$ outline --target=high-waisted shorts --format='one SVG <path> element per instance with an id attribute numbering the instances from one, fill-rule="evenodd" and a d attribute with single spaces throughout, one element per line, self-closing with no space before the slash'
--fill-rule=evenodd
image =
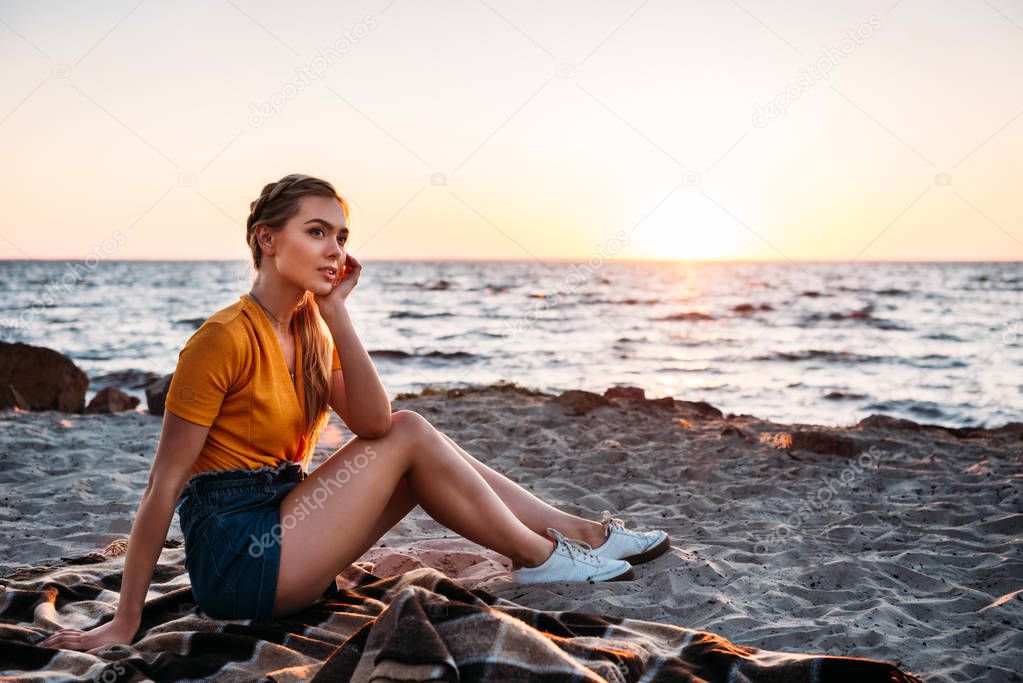
<path id="1" fill-rule="evenodd" d="M 308 475 L 297 464 L 283 461 L 276 466 L 267 466 L 256 469 L 235 469 L 201 472 L 190 479 L 176 506 L 184 539 L 185 562 L 197 606 L 209 616 L 222 619 L 272 619 L 280 563 L 282 530 L 279 509 L 286 494 Z M 322 597 L 335 597 L 337 592 L 333 581 L 323 592 Z"/>

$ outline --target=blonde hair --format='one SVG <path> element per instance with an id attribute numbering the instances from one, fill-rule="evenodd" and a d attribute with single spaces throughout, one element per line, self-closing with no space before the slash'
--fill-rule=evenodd
<path id="1" fill-rule="evenodd" d="M 303 352 L 302 359 L 302 373 L 304 380 L 304 400 L 307 436 L 315 437 L 329 417 L 330 378 L 332 359 L 332 344 L 329 339 L 329 330 L 320 315 L 312 292 L 306 291 L 294 314 Z M 263 253 L 258 243 L 256 227 L 264 225 L 274 232 L 281 232 L 288 220 L 299 212 L 301 198 L 307 196 L 320 196 L 337 198 L 347 219 L 349 215 L 349 205 L 328 181 L 301 174 L 289 174 L 277 181 L 264 186 L 258 199 L 251 202 L 246 232 L 246 239 L 251 251 L 255 268 L 259 271 Z M 307 445 L 310 453 L 315 446 L 311 437 Z"/>

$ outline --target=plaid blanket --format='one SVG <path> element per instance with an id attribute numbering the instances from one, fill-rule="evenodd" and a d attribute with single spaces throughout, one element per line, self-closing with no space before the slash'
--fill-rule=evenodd
<path id="1" fill-rule="evenodd" d="M 68 650 L 54 650 L 33 645 L 58 628 L 89 628 L 110 618 L 115 611 L 123 566 L 123 546 L 83 557 L 64 558 L 68 565 L 21 569 L 0 580 L 0 674 L 8 681 L 86 680 L 97 682 L 194 679 L 239 680 L 466 681 L 470 680 L 523 681 L 919 681 L 888 663 L 864 659 L 773 652 L 734 644 L 714 634 L 666 624 L 580 612 L 534 610 L 479 589 L 471 590 L 428 566 L 384 579 L 357 563 L 338 576 L 338 594 L 288 618 L 265 622 L 211 619 L 195 607 L 179 541 L 167 541 L 156 568 L 137 637 L 131 646 L 112 646 L 99 656 Z"/>

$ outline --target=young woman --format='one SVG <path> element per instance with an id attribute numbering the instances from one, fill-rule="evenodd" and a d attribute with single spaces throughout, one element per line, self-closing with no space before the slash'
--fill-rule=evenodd
<path id="1" fill-rule="evenodd" d="M 520 583 L 632 579 L 631 565 L 663 554 L 670 542 L 664 531 L 636 532 L 605 511 L 598 523 L 557 510 L 474 458 L 420 415 L 409 410 L 392 411 L 388 396 L 365 348 L 357 336 L 346 303 L 361 276 L 362 264 L 347 251 L 349 205 L 327 181 L 294 173 L 264 187 L 247 220 L 247 238 L 257 275 L 250 291 L 233 304 L 209 317 L 183 347 L 169 388 L 159 445 L 130 534 L 118 607 L 113 620 L 89 630 L 64 629 L 42 641 L 42 645 L 95 652 L 112 643 L 130 643 L 139 627 L 144 599 L 175 509 L 179 513 L 188 571 L 197 605 L 211 617 L 268 619 L 292 614 L 334 592 L 334 578 L 418 504 L 441 525 L 512 559 L 512 578 Z M 306 470 L 321 429 L 328 418 L 331 407 L 356 435 L 309 475 Z"/>

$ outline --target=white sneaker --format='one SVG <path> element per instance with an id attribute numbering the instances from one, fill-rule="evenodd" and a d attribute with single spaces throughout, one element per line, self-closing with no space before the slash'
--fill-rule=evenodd
<path id="1" fill-rule="evenodd" d="M 639 532 L 625 528 L 624 523 L 621 519 L 613 518 L 608 510 L 604 510 L 601 514 L 601 523 L 604 528 L 606 539 L 604 543 L 593 549 L 592 553 L 602 558 L 623 560 L 635 564 L 640 564 L 648 561 L 664 553 L 670 546 L 670 538 L 666 532 L 660 531 Z"/>
<path id="2" fill-rule="evenodd" d="M 556 529 L 548 527 L 547 534 L 555 539 L 555 548 L 551 555 L 541 564 L 535 567 L 522 567 L 511 571 L 512 580 L 525 584 L 558 581 L 586 581 L 590 582 L 620 580 L 631 580 L 634 575 L 629 563 L 621 560 L 599 557 L 593 554 L 591 546 L 585 542 L 569 539 Z"/>

